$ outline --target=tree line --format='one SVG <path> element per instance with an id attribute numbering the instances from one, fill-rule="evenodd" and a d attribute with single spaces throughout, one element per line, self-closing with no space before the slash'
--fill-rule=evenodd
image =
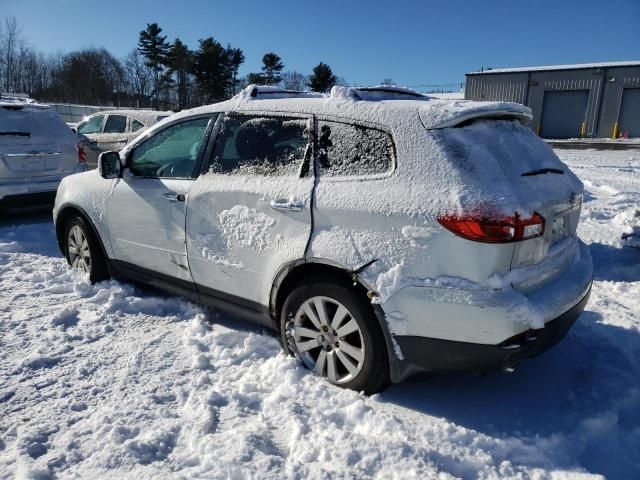
<path id="1" fill-rule="evenodd" d="M 26 94 L 42 102 L 50 102 L 178 110 L 228 99 L 249 84 L 276 85 L 286 89 L 326 92 L 335 84 L 347 82 L 334 74 L 329 65 L 319 62 L 308 75 L 295 71 L 286 71 L 282 58 L 272 51 L 263 56 L 261 70 L 239 77 L 239 69 L 246 59 L 242 49 L 223 44 L 212 37 L 200 39 L 196 49 L 190 49 L 179 37 L 169 42 L 158 24 L 150 23 L 140 32 L 137 46 L 123 59 L 117 58 L 104 48 L 85 48 L 65 53 L 46 54 L 35 50 L 25 39 L 15 18 L 6 18 L 0 25 L 0 91 Z"/>

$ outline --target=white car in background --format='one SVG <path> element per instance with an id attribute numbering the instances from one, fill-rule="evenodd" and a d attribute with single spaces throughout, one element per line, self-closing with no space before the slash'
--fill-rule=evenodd
<path id="1" fill-rule="evenodd" d="M 530 110 L 518 104 L 437 100 L 405 89 L 334 87 L 330 96 L 251 86 L 229 101 L 180 113 L 152 128 L 119 153 L 103 153 L 97 170 L 68 178 L 60 186 L 54 212 L 58 244 L 71 265 L 86 271 L 93 282 L 113 276 L 149 283 L 252 319 L 281 333 L 283 346 L 305 366 L 334 384 L 371 393 L 420 371 L 513 369 L 521 360 L 539 354 L 560 341 L 586 306 L 592 282 L 592 266 L 588 248 L 576 237 L 583 187 L 579 180 L 523 122 L 530 120 Z"/>
<path id="2" fill-rule="evenodd" d="M 76 125 L 75 129 L 80 136 L 88 164 L 92 168 L 97 165 L 97 158 L 100 153 L 106 151 L 119 151 L 128 143 L 149 127 L 173 114 L 170 112 L 164 112 L 148 110 L 114 110 L 112 111 L 103 111 L 92 115 Z"/>
<path id="3" fill-rule="evenodd" d="M 53 108 L 36 102 L 23 96 L 3 95 L 0 99 L 0 210 L 41 205 L 52 205 L 60 181 L 64 177 L 87 169 L 83 157 L 79 155 L 77 144 L 77 135 L 70 130 L 62 118 Z"/>

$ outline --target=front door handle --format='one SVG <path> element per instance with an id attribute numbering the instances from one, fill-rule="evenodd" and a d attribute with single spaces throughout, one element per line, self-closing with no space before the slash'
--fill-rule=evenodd
<path id="1" fill-rule="evenodd" d="M 174 202 L 184 202 L 185 200 L 185 195 L 183 194 L 172 193 L 174 192 L 170 193 L 166 193 L 162 195 L 163 198 L 169 201 Z"/>
<path id="2" fill-rule="evenodd" d="M 276 200 L 270 202 L 270 206 L 274 209 L 279 211 L 298 212 L 302 210 L 303 206 L 300 202 L 289 200 Z"/>

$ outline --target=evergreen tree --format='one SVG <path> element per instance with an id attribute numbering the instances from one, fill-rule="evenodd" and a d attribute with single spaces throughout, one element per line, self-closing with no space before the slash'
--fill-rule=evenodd
<path id="1" fill-rule="evenodd" d="M 258 85 L 263 85 L 265 84 L 265 80 L 262 74 L 258 73 L 249 73 L 246 78 L 248 86 L 249 85 L 253 84 Z"/>
<path id="2" fill-rule="evenodd" d="M 163 74 L 165 65 L 168 63 L 168 53 L 171 46 L 166 40 L 166 36 L 161 35 L 162 30 L 157 23 L 147 24 L 147 28 L 139 33 L 138 51 L 146 58 L 146 65 L 150 67 L 154 73 L 154 86 L 156 101 L 156 108 L 159 109 L 160 95 L 163 85 Z"/>
<path id="3" fill-rule="evenodd" d="M 274 85 L 279 83 L 282 79 L 280 74 L 284 67 L 280 57 L 271 51 L 263 56 L 262 77 L 264 85 Z"/>
<path id="4" fill-rule="evenodd" d="M 308 84 L 312 91 L 321 92 L 326 92 L 332 88 L 336 84 L 337 80 L 330 67 L 322 62 L 320 62 L 317 66 L 313 68 L 313 73 L 310 75 Z"/>
<path id="5" fill-rule="evenodd" d="M 198 90 L 204 102 L 211 103 L 225 99 L 230 76 L 230 71 L 228 63 L 228 51 L 217 41 L 213 37 L 199 40 L 199 48 L 194 55 L 194 65 L 193 70 Z"/>
<path id="6" fill-rule="evenodd" d="M 181 40 L 177 38 L 168 53 L 168 66 L 170 74 L 175 76 L 175 83 L 177 91 L 178 108 L 183 109 L 189 106 L 189 99 L 188 97 L 190 81 L 190 74 L 193 68 L 193 54 Z"/>

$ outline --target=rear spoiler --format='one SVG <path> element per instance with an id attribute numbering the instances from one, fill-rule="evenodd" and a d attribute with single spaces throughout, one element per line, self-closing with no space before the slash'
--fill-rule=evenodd
<path id="1" fill-rule="evenodd" d="M 478 102 L 472 101 L 461 100 L 455 101 L 430 102 L 419 110 L 419 116 L 426 129 L 438 129 L 463 126 L 476 119 L 500 119 L 517 120 L 524 124 L 528 123 L 532 118 L 532 112 L 530 108 L 520 104 L 507 102 Z"/>

